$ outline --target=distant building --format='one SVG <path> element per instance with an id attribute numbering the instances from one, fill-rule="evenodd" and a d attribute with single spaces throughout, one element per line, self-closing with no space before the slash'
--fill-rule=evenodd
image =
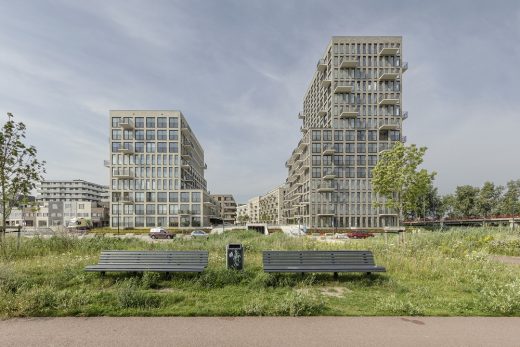
<path id="1" fill-rule="evenodd" d="M 217 206 L 217 210 L 224 223 L 230 224 L 234 223 L 237 217 L 237 205 L 233 197 L 233 195 L 229 194 L 212 194 L 211 196 L 214 200 Z"/>
<path id="2" fill-rule="evenodd" d="M 90 201 L 95 202 L 108 201 L 108 186 L 105 186 L 82 180 L 76 179 L 74 180 L 50 180 L 42 181 L 37 188 L 37 193 L 36 200 L 39 201 Z"/>
<path id="3" fill-rule="evenodd" d="M 283 215 L 283 209 L 285 190 L 285 184 L 282 184 L 274 189 L 268 193 L 260 197 L 259 202 L 259 221 L 261 222 L 280 225 L 285 223 Z"/>

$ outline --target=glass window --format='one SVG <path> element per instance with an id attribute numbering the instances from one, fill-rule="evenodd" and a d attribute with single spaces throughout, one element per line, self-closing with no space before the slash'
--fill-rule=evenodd
<path id="1" fill-rule="evenodd" d="M 146 226 L 149 227 L 154 227 L 156 226 L 155 221 L 155 217 L 146 217 Z"/>
<path id="2" fill-rule="evenodd" d="M 142 142 L 136 142 L 135 145 L 135 152 L 139 153 L 143 153 L 144 151 L 144 143 Z"/>
<path id="3" fill-rule="evenodd" d="M 157 214 L 160 215 L 166 215 L 167 213 L 167 205 L 165 204 L 158 204 L 157 207 Z"/>
<path id="4" fill-rule="evenodd" d="M 332 130 L 324 130 L 323 133 L 323 141 L 332 141 Z"/>
<path id="5" fill-rule="evenodd" d="M 167 118 L 165 117 L 158 117 L 157 120 L 157 128 L 167 128 Z"/>
<path id="6" fill-rule="evenodd" d="M 178 130 L 170 130 L 169 133 L 169 140 L 173 140 L 174 141 L 178 140 Z"/>
<path id="7" fill-rule="evenodd" d="M 112 139 L 115 140 L 120 140 L 121 138 L 121 130 L 119 129 L 113 129 L 112 132 Z"/>
<path id="8" fill-rule="evenodd" d="M 135 227 L 144 227 L 144 217 L 135 217 Z"/>
<path id="9" fill-rule="evenodd" d="M 312 170 L 312 178 L 321 178 L 321 169 L 318 167 L 313 167 Z"/>
<path id="10" fill-rule="evenodd" d="M 157 201 L 160 202 L 167 202 L 168 197 L 166 192 L 160 192 L 158 193 L 157 194 Z"/>
<path id="11" fill-rule="evenodd" d="M 169 127 L 172 128 L 178 128 L 179 124 L 178 126 L 178 117 L 169 117 Z"/>
<path id="12" fill-rule="evenodd" d="M 354 141 L 355 139 L 355 134 L 353 130 L 347 130 L 345 133 L 345 140 L 350 141 Z"/>
<path id="13" fill-rule="evenodd" d="M 365 143 L 358 143 L 357 146 L 357 152 L 360 153 L 366 153 L 366 147 Z"/>
<path id="14" fill-rule="evenodd" d="M 178 143 L 176 142 L 170 142 L 169 145 L 169 152 L 172 153 L 178 153 Z"/>
<path id="15" fill-rule="evenodd" d="M 136 204 L 134 205 L 135 207 L 135 214 L 138 215 L 144 215 L 144 205 L 142 204 Z"/>
<path id="16" fill-rule="evenodd" d="M 119 127 L 120 122 L 121 118 L 119 117 L 113 117 L 112 120 L 112 127 L 117 128 L 115 127 Z"/>
<path id="17" fill-rule="evenodd" d="M 149 128 L 155 128 L 155 118 L 153 117 L 146 117 L 146 127 Z"/>
<path id="18" fill-rule="evenodd" d="M 334 140 L 337 141 L 342 141 L 343 139 L 343 131 L 341 130 L 335 130 L 334 133 Z"/>
<path id="19" fill-rule="evenodd" d="M 312 140 L 315 141 L 320 141 L 321 139 L 321 131 L 319 130 L 313 130 L 312 133 Z"/>
<path id="20" fill-rule="evenodd" d="M 147 142 L 146 145 L 146 152 L 149 153 L 155 153 L 155 143 L 153 142 Z"/>
<path id="21" fill-rule="evenodd" d="M 144 192 L 136 192 L 135 195 L 135 202 L 144 202 Z"/>
<path id="22" fill-rule="evenodd" d="M 147 204 L 146 207 L 146 214 L 149 215 L 154 215 L 155 213 L 155 204 Z"/>
<path id="23" fill-rule="evenodd" d="M 192 202 L 200 202 L 201 200 L 201 193 L 199 192 L 192 192 Z"/>
<path id="24" fill-rule="evenodd" d="M 112 152 L 118 152 L 121 147 L 121 143 L 119 142 L 112 142 Z"/>
<path id="25" fill-rule="evenodd" d="M 167 130 L 158 130 L 157 133 L 157 140 L 166 140 L 168 139 L 168 135 Z"/>
<path id="26" fill-rule="evenodd" d="M 319 143 L 313 143 L 312 146 L 312 153 L 321 153 L 321 144 Z"/>
<path id="27" fill-rule="evenodd" d="M 142 117 L 136 117 L 135 120 L 135 128 L 140 128 L 138 129 L 144 128 L 144 118 Z"/>
<path id="28" fill-rule="evenodd" d="M 177 204 L 170 204 L 169 207 L 169 214 L 172 215 L 177 215 L 179 212 L 179 205 Z"/>
<path id="29" fill-rule="evenodd" d="M 160 153 L 167 153 L 168 147 L 166 142 L 158 142 L 157 145 L 157 152 Z"/>
<path id="30" fill-rule="evenodd" d="M 146 130 L 146 139 L 149 140 L 155 140 L 155 130 Z"/>
<path id="31" fill-rule="evenodd" d="M 146 192 L 146 202 L 155 202 L 156 196 L 154 192 Z"/>
<path id="32" fill-rule="evenodd" d="M 169 201 L 172 202 L 178 202 L 178 193 L 176 192 L 170 192 L 169 195 Z"/>
<path id="33" fill-rule="evenodd" d="M 188 192 L 181 192 L 180 195 L 180 201 L 183 202 L 189 202 L 190 196 L 189 198 L 190 193 Z"/>
<path id="34" fill-rule="evenodd" d="M 360 141 L 365 141 L 366 139 L 366 132 L 363 130 L 358 130 L 357 133 L 357 140 Z"/>
<path id="35" fill-rule="evenodd" d="M 138 140 L 144 140 L 144 130 L 136 130 L 135 133 L 135 139 Z"/>
<path id="36" fill-rule="evenodd" d="M 312 158 L 312 165 L 315 166 L 320 166 L 321 164 L 321 156 L 319 156 L 313 155 Z"/>

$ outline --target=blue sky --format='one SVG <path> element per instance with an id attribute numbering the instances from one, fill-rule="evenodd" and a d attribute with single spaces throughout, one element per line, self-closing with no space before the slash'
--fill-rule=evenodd
<path id="1" fill-rule="evenodd" d="M 239 202 L 268 191 L 285 180 L 287 173 L 284 164 L 300 137 L 297 114 L 302 108 L 303 96 L 326 45 L 332 35 L 403 35 L 403 58 L 410 63 L 404 77 L 403 108 L 410 113 L 403 127 L 409 142 L 429 147 L 424 166 L 438 172 L 436 183 L 442 193 L 446 193 L 463 184 L 481 185 L 487 179 L 503 185 L 507 180 L 520 178 L 520 113 L 517 108 L 520 97 L 520 2 L 516 1 L 221 1 L 0 1 L 0 113 L 11 112 L 28 126 L 28 141 L 38 148 L 40 157 L 47 161 L 47 179 L 80 178 L 108 185 L 108 172 L 102 161 L 108 158 L 108 109 L 179 109 L 184 113 L 205 150 L 208 186 L 212 193 L 232 193 Z"/>

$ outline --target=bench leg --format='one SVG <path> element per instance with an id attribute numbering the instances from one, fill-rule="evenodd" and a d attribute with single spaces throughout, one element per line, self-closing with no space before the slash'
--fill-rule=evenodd
<path id="1" fill-rule="evenodd" d="M 338 279 L 338 272 L 334 272 L 333 277 L 334 279 Z"/>
<path id="2" fill-rule="evenodd" d="M 371 275 L 371 272 L 367 272 L 366 275 L 369 276 Z"/>
<path id="3" fill-rule="evenodd" d="M 105 276 L 105 272 L 103 271 L 100 272 L 101 277 L 104 277 Z"/>

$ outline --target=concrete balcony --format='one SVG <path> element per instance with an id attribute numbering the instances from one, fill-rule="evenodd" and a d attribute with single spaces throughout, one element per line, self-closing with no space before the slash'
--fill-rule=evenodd
<path id="1" fill-rule="evenodd" d="M 407 136 L 403 136 L 402 135 L 401 140 L 402 143 L 406 143 L 407 141 Z"/>
<path id="2" fill-rule="evenodd" d="M 356 118 L 358 116 L 359 112 L 357 111 L 342 111 L 339 117 L 340 117 L 340 119 Z"/>
<path id="3" fill-rule="evenodd" d="M 399 104 L 399 98 L 393 97 L 382 96 L 379 100 L 379 105 L 394 105 Z"/>
<path id="4" fill-rule="evenodd" d="M 298 112 L 298 118 L 300 119 L 304 119 L 305 117 L 303 113 L 304 112 L 300 112 L 299 114 Z"/>
<path id="5" fill-rule="evenodd" d="M 403 62 L 402 67 L 402 72 L 404 72 L 408 70 L 408 62 Z"/>
<path id="6" fill-rule="evenodd" d="M 134 154 L 135 152 L 133 146 L 126 146 L 128 147 L 123 147 L 119 148 L 118 152 L 124 154 Z"/>
<path id="7" fill-rule="evenodd" d="M 330 146 L 326 146 L 323 148 L 322 155 L 334 155 L 335 151 L 334 147 Z"/>
<path id="8" fill-rule="evenodd" d="M 184 169 L 188 169 L 192 166 L 190 164 L 184 161 L 182 161 L 181 164 L 181 168 Z"/>
<path id="9" fill-rule="evenodd" d="M 384 123 L 380 122 L 379 125 L 379 131 L 390 130 L 399 130 L 400 128 L 400 124 L 396 123 Z"/>
<path id="10" fill-rule="evenodd" d="M 318 185 L 317 190 L 318 193 L 323 193 L 332 192 L 336 189 L 331 186 L 327 184 L 321 184 L 323 185 Z"/>
<path id="11" fill-rule="evenodd" d="M 331 84 L 331 80 L 328 78 L 325 79 L 321 81 L 321 86 L 325 88 L 328 88 Z"/>
<path id="12" fill-rule="evenodd" d="M 404 120 L 408 118 L 408 113 L 406 110 L 404 113 L 403 111 L 402 118 Z"/>
<path id="13" fill-rule="evenodd" d="M 327 64 L 326 64 L 324 59 L 320 59 L 317 64 L 317 67 L 318 71 L 322 72 L 326 71 L 327 67 Z"/>
<path id="14" fill-rule="evenodd" d="M 129 197 L 124 197 L 119 201 L 123 204 L 126 205 L 130 205 L 135 203 L 133 199 Z"/>
<path id="15" fill-rule="evenodd" d="M 346 58 L 344 59 L 343 59 L 340 65 L 340 68 L 343 69 L 350 68 L 354 68 L 358 66 L 358 61 L 354 59 L 350 58 Z"/>
<path id="16" fill-rule="evenodd" d="M 317 214 L 318 217 L 331 217 L 335 216 L 334 212 L 330 212 L 323 211 L 319 212 Z"/>
<path id="17" fill-rule="evenodd" d="M 341 84 L 337 84 L 335 87 L 334 92 L 335 94 L 344 93 L 351 93 L 353 90 L 354 89 L 352 85 Z"/>
<path id="18" fill-rule="evenodd" d="M 384 47 L 386 48 L 382 48 L 379 53 L 380 56 L 390 56 L 395 55 L 399 53 L 399 48 L 391 47 Z"/>
<path id="19" fill-rule="evenodd" d="M 379 81 L 390 81 L 395 80 L 399 77 L 399 73 L 397 72 L 382 72 L 379 77 Z"/>
<path id="20" fill-rule="evenodd" d="M 326 174 L 321 178 L 324 180 L 332 180 L 336 178 L 336 176 L 332 173 L 328 173 Z"/>
<path id="21" fill-rule="evenodd" d="M 181 157 L 184 159 L 188 159 L 191 158 L 191 155 L 188 153 L 184 151 L 184 152 L 181 153 Z"/>
<path id="22" fill-rule="evenodd" d="M 121 121 L 119 124 L 120 127 L 126 130 L 130 130 L 134 129 L 134 124 L 132 120 L 127 120 L 125 121 Z"/>
<path id="23" fill-rule="evenodd" d="M 135 178 L 135 175 L 133 171 L 120 171 L 113 174 L 112 177 L 118 179 L 130 179 Z"/>
<path id="24" fill-rule="evenodd" d="M 325 110 L 321 110 L 318 112 L 318 116 L 321 117 L 323 117 L 327 115 L 327 111 Z"/>
<path id="25" fill-rule="evenodd" d="M 110 168 L 111 164 L 112 163 L 108 160 L 104 160 L 103 163 L 105 167 Z"/>

